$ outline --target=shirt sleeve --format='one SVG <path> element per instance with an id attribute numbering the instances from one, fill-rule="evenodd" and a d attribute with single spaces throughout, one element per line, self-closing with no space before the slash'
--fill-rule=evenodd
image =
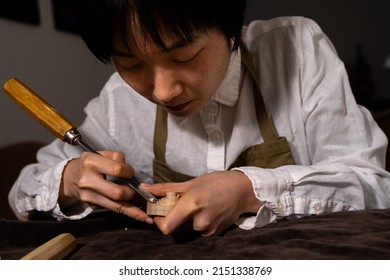
<path id="1" fill-rule="evenodd" d="M 9 203 L 15 214 L 19 220 L 28 220 L 29 212 L 34 211 L 44 212 L 58 220 L 76 220 L 84 217 L 91 213 L 93 209 L 87 204 L 83 202 L 77 202 L 65 212 L 60 207 L 57 201 L 63 172 L 66 165 L 70 160 L 80 156 L 82 149 L 76 146 L 72 146 L 57 139 L 50 144 L 40 149 L 37 154 L 37 163 L 31 164 L 23 168 L 18 178 L 12 187 L 8 197 Z M 101 92 L 100 96 L 90 101 L 85 110 L 87 117 L 83 123 L 78 129 L 86 142 L 95 147 L 105 147 L 108 143 L 112 142 L 109 132 L 109 118 L 106 118 L 109 105 L 108 99 L 110 82 L 108 82 Z M 95 137 L 95 141 L 91 141 L 91 131 L 100 137 Z"/>
<path id="2" fill-rule="evenodd" d="M 155 106 L 144 98 L 135 93 L 120 77 L 118 73 L 114 73 L 107 82 L 98 96 L 90 101 L 85 108 L 86 117 L 82 124 L 77 128 L 82 135 L 83 141 L 97 150 L 119 150 L 124 152 L 127 158 L 132 159 L 132 166 L 137 170 L 139 177 L 146 180 L 151 172 L 149 163 L 153 153 L 152 149 L 143 150 L 146 146 L 151 147 L 151 142 L 142 141 L 136 142 L 139 138 L 150 138 L 154 130 Z M 64 168 L 71 159 L 78 158 L 83 151 L 80 147 L 72 146 L 57 139 L 37 152 L 37 163 L 28 165 L 22 170 L 9 195 L 9 202 L 17 217 L 22 220 L 28 219 L 29 212 L 34 211 L 44 212 L 59 220 L 74 220 L 84 218 L 94 210 L 87 203 L 79 201 L 67 209 L 61 209 L 57 201 Z M 136 126 L 141 117 L 144 121 L 142 125 Z M 137 113 L 133 108 L 145 108 Z M 148 117 L 144 116 L 144 111 L 149 111 Z"/>
<path id="3" fill-rule="evenodd" d="M 384 168 L 387 143 L 387 138 L 374 121 L 370 113 L 355 102 L 344 65 L 339 59 L 333 46 L 317 25 L 309 19 L 302 19 L 298 31 L 297 50 L 299 58 L 299 75 L 301 87 L 300 93 L 302 124 L 304 128 L 306 143 L 296 143 L 292 138 L 290 145 L 295 154 L 304 148 L 307 152 L 309 160 L 305 162 L 298 155 L 296 159 L 297 165 L 288 165 L 273 169 L 264 169 L 253 167 L 241 167 L 237 169 L 247 174 L 253 185 L 254 193 L 263 204 L 256 216 L 240 219 L 237 223 L 241 228 L 248 229 L 260 227 L 284 218 L 291 219 L 340 211 L 390 207 L 390 175 Z"/>
<path id="4" fill-rule="evenodd" d="M 14 184 L 9 194 L 9 203 L 15 214 L 19 220 L 28 220 L 29 213 L 32 211 L 44 212 L 59 220 L 70 219 L 79 219 L 89 214 L 93 210 L 85 204 L 81 203 L 77 205 L 78 211 L 73 216 L 62 212 L 57 201 L 63 170 L 69 160 L 78 156 L 79 154 L 76 147 L 67 146 L 59 140 L 55 140 L 50 144 L 38 151 L 37 156 L 38 162 L 27 166 L 23 168 L 17 180 Z"/>

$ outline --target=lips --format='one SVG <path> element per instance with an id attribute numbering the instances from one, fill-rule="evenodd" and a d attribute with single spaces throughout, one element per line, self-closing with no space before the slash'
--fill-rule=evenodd
<path id="1" fill-rule="evenodd" d="M 180 112 L 185 110 L 191 102 L 192 101 L 189 101 L 175 106 L 171 106 L 165 105 L 165 106 L 169 111 L 176 112 Z"/>

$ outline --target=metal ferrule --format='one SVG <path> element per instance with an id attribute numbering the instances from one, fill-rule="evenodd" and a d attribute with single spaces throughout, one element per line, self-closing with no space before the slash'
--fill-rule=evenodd
<path id="1" fill-rule="evenodd" d="M 81 134 L 77 131 L 78 130 L 74 128 L 70 130 L 65 134 L 63 141 L 64 141 L 70 144 L 75 146 L 78 145 L 78 140 L 81 140 Z"/>

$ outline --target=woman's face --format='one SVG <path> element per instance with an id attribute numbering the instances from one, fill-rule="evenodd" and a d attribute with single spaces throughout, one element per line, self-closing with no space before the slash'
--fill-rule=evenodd
<path id="1" fill-rule="evenodd" d="M 140 94 L 152 102 L 163 106 L 169 112 L 180 117 L 187 117 L 199 112 L 204 105 L 209 101 L 223 80 L 229 64 L 231 52 L 229 40 L 218 29 L 210 29 L 206 32 L 194 32 L 194 43 L 186 42 L 167 32 L 163 33 L 162 37 L 168 51 L 161 51 L 154 43 L 147 40 L 143 37 L 135 38 L 135 45 L 130 47 L 130 51 L 124 47 L 117 47 L 111 60 L 124 81 Z"/>

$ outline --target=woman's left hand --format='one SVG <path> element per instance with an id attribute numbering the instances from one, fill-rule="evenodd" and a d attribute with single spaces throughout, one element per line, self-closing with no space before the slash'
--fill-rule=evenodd
<path id="1" fill-rule="evenodd" d="M 143 185 L 146 189 L 156 196 L 165 196 L 167 192 L 174 192 L 182 196 L 177 203 L 165 217 L 155 217 L 154 220 L 160 230 L 165 234 L 171 234 L 187 221 L 192 219 L 192 226 L 195 231 L 199 231 L 204 236 L 209 236 L 220 233 L 235 223 L 241 214 L 248 213 L 256 213 L 261 206 L 261 202 L 256 198 L 250 181 L 246 175 L 239 171 L 216 171 L 182 183 L 166 183 Z"/>

